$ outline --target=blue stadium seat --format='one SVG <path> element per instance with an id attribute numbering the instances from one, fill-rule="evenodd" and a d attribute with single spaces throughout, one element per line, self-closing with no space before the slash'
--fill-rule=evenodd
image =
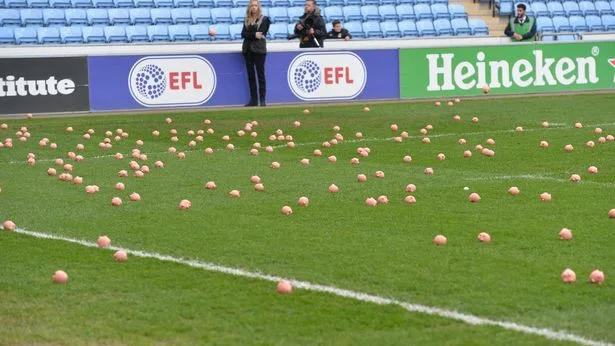
<path id="1" fill-rule="evenodd" d="M 61 39 L 58 27 L 44 27 L 40 26 L 42 27 L 37 27 L 37 30 L 38 42 L 42 44 L 49 43 L 54 43 L 58 44 L 61 43 Z"/>
<path id="2" fill-rule="evenodd" d="M 125 8 L 117 8 L 115 9 L 110 9 L 108 10 L 108 14 L 110 22 L 110 24 L 115 25 L 129 25 L 131 22 L 129 10 Z"/>
<path id="3" fill-rule="evenodd" d="M 83 37 L 82 33 L 81 26 L 71 26 L 67 27 L 61 27 L 59 28 L 60 32 L 61 42 L 64 43 L 83 43 Z"/>
<path id="4" fill-rule="evenodd" d="M 83 28 L 82 26 L 82 31 L 85 44 L 86 43 L 101 43 L 106 41 L 106 38 L 104 34 L 104 30 L 103 27 L 95 26 L 91 27 L 85 26 Z"/>
<path id="5" fill-rule="evenodd" d="M 432 4 L 443 4 L 448 5 L 448 0 L 432 0 Z"/>
<path id="6" fill-rule="evenodd" d="M 455 4 L 448 4 L 448 9 L 450 16 L 451 19 L 458 18 L 468 19 L 468 15 L 465 11 L 465 9 L 463 5 Z"/>
<path id="7" fill-rule="evenodd" d="M 49 1 L 47 0 L 27 0 L 28 7 L 33 8 L 46 8 L 50 7 Z"/>
<path id="8" fill-rule="evenodd" d="M 288 27 L 286 23 L 274 23 L 276 24 L 271 24 L 269 30 L 269 35 L 274 39 L 287 39 L 288 33 Z"/>
<path id="9" fill-rule="evenodd" d="M 214 8 L 210 10 L 212 21 L 214 24 L 221 23 L 232 23 L 232 19 L 230 13 L 230 9 L 228 8 Z"/>
<path id="10" fill-rule="evenodd" d="M 344 23 L 344 26 L 349 32 L 353 38 L 363 38 L 365 37 L 365 33 L 363 31 L 362 23 L 357 21 L 351 21 L 353 22 L 348 22 Z"/>
<path id="11" fill-rule="evenodd" d="M 379 3 L 379 5 L 390 5 L 394 6 L 398 4 L 396 0 L 380 0 Z"/>
<path id="12" fill-rule="evenodd" d="M 189 8 L 175 8 L 171 10 L 171 17 L 174 24 L 192 24 L 193 22 L 192 18 L 191 9 Z"/>
<path id="13" fill-rule="evenodd" d="M 423 19 L 416 22 L 416 26 L 420 36 L 437 36 L 437 32 L 434 27 L 433 24 L 432 20 L 427 19 Z"/>
<path id="14" fill-rule="evenodd" d="M 576 36 L 574 35 L 558 35 L 557 37 L 557 41 L 574 41 L 576 40 Z"/>
<path id="15" fill-rule="evenodd" d="M 305 3 L 305 1 L 301 0 L 290 0 L 291 5 L 289 6 L 294 7 L 303 7 Z M 328 2 L 325 2 L 323 5 L 322 1 L 319 5 L 321 7 L 324 5 L 329 6 Z"/>
<path id="16" fill-rule="evenodd" d="M 383 21 L 397 21 L 399 18 L 397 14 L 397 12 L 394 6 L 395 5 L 382 5 L 378 7 L 378 12 L 380 16 L 380 20 Z"/>
<path id="17" fill-rule="evenodd" d="M 135 6 L 133 0 L 113 0 L 116 8 L 131 8 Z"/>
<path id="18" fill-rule="evenodd" d="M 403 20 L 397 23 L 400 31 L 402 35 L 402 37 L 418 37 L 419 35 L 415 22 L 412 20 Z"/>
<path id="19" fill-rule="evenodd" d="M 457 35 L 470 35 L 472 34 L 472 30 L 470 28 L 467 20 L 463 18 L 455 18 L 451 20 L 451 26 L 456 36 Z"/>
<path id="20" fill-rule="evenodd" d="M 291 22 L 296 22 L 300 19 L 298 18 L 304 14 L 304 8 L 299 6 L 294 6 L 296 7 L 291 7 L 287 8 L 287 13 L 291 20 Z"/>
<path id="21" fill-rule="evenodd" d="M 574 32 L 589 32 L 590 30 L 589 26 L 586 23 L 585 17 L 579 16 L 571 16 L 567 19 L 569 19 L 570 26 L 572 26 Z"/>
<path id="22" fill-rule="evenodd" d="M 171 15 L 171 10 L 168 8 L 155 8 L 150 10 L 150 14 L 152 21 L 153 25 L 162 24 L 169 24 L 173 23 L 173 21 Z"/>
<path id="23" fill-rule="evenodd" d="M 602 22 L 605 27 L 607 31 L 615 31 L 615 15 L 609 15 L 611 14 L 607 15 L 602 15 L 601 18 Z"/>
<path id="24" fill-rule="evenodd" d="M 594 2 L 594 7 L 595 5 L 596 10 L 598 10 L 600 15 L 614 15 L 615 13 L 615 9 L 612 9 L 610 5 L 607 1 L 599 0 Z"/>
<path id="25" fill-rule="evenodd" d="M 499 5 L 499 15 L 502 16 L 512 16 L 514 12 L 514 5 L 512 1 L 501 1 Z"/>
<path id="26" fill-rule="evenodd" d="M 38 43 L 38 39 L 36 29 L 35 27 L 18 27 L 14 29 L 14 34 L 15 40 L 17 44 L 33 44 Z"/>
<path id="27" fill-rule="evenodd" d="M 451 24 L 449 20 L 445 18 L 441 18 L 433 21 L 433 25 L 439 37 L 440 36 L 451 36 L 455 34 L 454 30 L 452 28 Z"/>
<path id="28" fill-rule="evenodd" d="M 193 41 L 204 41 L 202 40 L 210 41 L 211 39 L 208 32 L 209 28 L 209 24 L 195 24 L 189 26 L 189 32 Z"/>
<path id="29" fill-rule="evenodd" d="M 597 16 L 601 13 L 595 7 L 593 2 L 585 0 L 579 2 L 579 8 L 583 13 L 584 16 L 593 15 Z"/>
<path id="30" fill-rule="evenodd" d="M 21 19 L 19 10 L 15 9 L 2 9 L 4 10 L 0 10 L 0 26 L 17 26 L 21 25 Z"/>
<path id="31" fill-rule="evenodd" d="M 326 28 L 326 32 L 330 32 L 333 28 L 333 27 L 331 22 L 326 22 L 325 25 Z"/>
<path id="32" fill-rule="evenodd" d="M 110 43 L 115 42 L 127 42 L 128 40 L 125 29 L 125 27 L 121 26 L 108 26 L 104 28 L 104 33 L 106 41 Z"/>
<path id="33" fill-rule="evenodd" d="M 362 0 L 344 0 L 344 6 L 361 6 L 362 4 Z"/>
<path id="34" fill-rule="evenodd" d="M 600 17 L 595 15 L 589 15 L 585 17 L 586 23 L 589 27 L 591 31 L 596 32 L 601 32 L 606 30 L 605 26 L 604 26 Z"/>
<path id="35" fill-rule="evenodd" d="M 92 0 L 92 3 L 95 8 L 114 8 L 115 6 L 115 2 L 114 4 L 113 0 Z"/>
<path id="36" fill-rule="evenodd" d="M 347 6 L 343 7 L 344 20 L 347 21 L 353 21 L 357 20 L 359 21 L 363 20 L 363 17 L 361 13 L 361 9 L 359 6 L 353 5 L 349 5 L 351 6 Z M 378 19 L 379 21 L 379 17 L 378 15 Z"/>
<path id="37" fill-rule="evenodd" d="M 567 15 L 561 3 L 557 1 L 550 1 L 548 2 L 547 3 L 547 7 L 550 12 L 552 17 L 557 16 L 563 16 Z"/>
<path id="38" fill-rule="evenodd" d="M 266 8 L 273 7 L 272 1 L 270 0 L 260 0 L 261 6 L 262 7 Z M 244 8 L 248 6 L 249 2 L 249 1 L 243 5 L 241 6 L 244 7 Z"/>
<path id="39" fill-rule="evenodd" d="M 213 0 L 215 8 L 216 7 L 226 7 L 230 8 L 233 7 L 234 4 L 233 4 L 232 0 Z M 261 2 L 261 6 L 263 6 L 262 4 Z"/>
<path id="40" fill-rule="evenodd" d="M 288 0 L 272 0 L 272 7 L 284 7 L 286 8 L 291 7 L 291 2 Z"/>
<path id="41" fill-rule="evenodd" d="M 189 8 L 194 6 L 194 2 L 191 0 L 174 0 L 173 3 L 174 3 L 174 7 L 179 8 Z"/>
<path id="42" fill-rule="evenodd" d="M 107 9 L 93 8 L 95 9 L 90 9 L 86 10 L 87 17 L 89 26 L 90 25 L 105 25 L 105 26 L 110 24 L 110 22 Z"/>
<path id="43" fill-rule="evenodd" d="M 413 5 L 409 4 L 401 4 L 396 6 L 396 10 L 398 17 L 399 20 L 413 20 L 413 22 L 416 18 Z"/>
<path id="44" fill-rule="evenodd" d="M 381 0 L 361 0 L 361 5 L 364 6 L 373 5 L 378 6 L 382 5 L 380 1 Z"/>
<path id="45" fill-rule="evenodd" d="M 44 24 L 43 15 L 43 11 L 40 9 L 21 9 L 20 12 L 21 21 L 23 26 L 32 25 L 37 26 L 41 26 Z"/>
<path id="46" fill-rule="evenodd" d="M 191 10 L 192 22 L 197 24 L 204 23 L 212 23 L 212 21 L 211 12 L 209 8 L 194 8 Z"/>
<path id="47" fill-rule="evenodd" d="M 150 41 L 154 42 L 157 41 L 170 41 L 170 37 L 168 32 L 167 25 L 163 24 L 159 25 L 153 25 L 147 26 L 147 33 Z"/>
<path id="48" fill-rule="evenodd" d="M 160 8 L 173 8 L 174 6 L 174 1 L 172 0 L 154 0 L 154 3 L 155 7 Z"/>
<path id="49" fill-rule="evenodd" d="M 261 9 L 263 17 L 264 16 L 270 17 L 269 16 L 269 8 L 263 7 Z"/>
<path id="50" fill-rule="evenodd" d="M 435 19 L 443 18 L 446 19 L 450 19 L 451 17 L 450 13 L 449 12 L 447 4 L 437 3 L 431 5 L 431 11 Z"/>
<path id="51" fill-rule="evenodd" d="M 567 18 L 563 16 L 554 16 L 552 19 L 554 25 L 557 32 L 572 32 L 573 28 L 570 24 L 568 18 Z"/>
<path id="52" fill-rule="evenodd" d="M 91 0 L 71 0 L 72 7 L 75 8 L 92 8 L 93 6 Z"/>
<path id="53" fill-rule="evenodd" d="M 217 33 L 212 39 L 216 41 L 221 40 L 231 40 L 231 38 L 229 24 L 225 23 L 217 23 L 219 24 L 212 25 L 209 27 L 215 29 Z"/>
<path id="54" fill-rule="evenodd" d="M 229 26 L 229 30 L 231 37 L 232 40 L 240 40 L 241 38 L 241 33 L 243 28 L 243 24 L 241 23 L 235 23 L 237 24 L 232 24 Z M 271 32 L 271 26 L 270 28 L 270 34 Z M 285 25 L 284 25 L 285 27 L 287 26 Z"/>
<path id="55" fill-rule="evenodd" d="M 27 1 L 25 0 L 5 0 L 5 6 L 8 8 L 27 8 L 28 6 Z M 16 38 L 18 44 L 19 42 L 20 44 L 20 40 Z"/>
<path id="56" fill-rule="evenodd" d="M 416 4 L 415 0 L 399 0 L 395 3 L 399 5 L 406 4 L 412 5 L 412 6 Z"/>
<path id="57" fill-rule="evenodd" d="M 215 6 L 213 0 L 193 0 L 193 7 L 202 8 L 211 8 Z"/>
<path id="58" fill-rule="evenodd" d="M 131 24 L 135 25 L 140 24 L 151 24 L 152 22 L 150 14 L 150 9 L 148 8 L 131 8 L 129 11 L 130 18 L 131 22 Z"/>
<path id="59" fill-rule="evenodd" d="M 70 0 L 50 0 L 50 6 L 53 8 L 69 8 L 71 7 L 71 3 Z"/>
<path id="60" fill-rule="evenodd" d="M 288 25 L 287 23 L 287 28 L 289 33 L 294 33 L 294 29 L 296 24 L 294 23 L 289 23 Z M 331 26 L 329 25 L 331 24 L 327 23 L 325 24 Z"/>
<path id="61" fill-rule="evenodd" d="M 345 4 L 344 0 L 326 0 L 326 6 L 329 7 L 334 6 L 338 6 L 342 7 L 346 5 Z M 298 6 L 296 2 L 294 0 L 292 3 L 293 6 Z M 300 5 L 304 4 L 304 2 L 302 2 L 298 5 Z M 322 10 L 322 7 L 321 8 Z"/>
<path id="62" fill-rule="evenodd" d="M 331 6 L 324 8 L 324 13 L 327 22 L 331 22 L 334 20 L 344 20 L 344 17 L 342 7 L 338 6 Z"/>
<path id="63" fill-rule="evenodd" d="M 565 11 L 567 16 L 573 16 L 573 15 L 577 16 L 581 16 L 583 15 L 583 11 L 581 11 L 579 6 L 577 2 L 573 1 L 564 1 L 563 4 L 564 11 Z"/>
<path id="64" fill-rule="evenodd" d="M 368 21 L 363 23 L 362 28 L 363 26 L 363 31 L 365 34 L 367 38 L 382 38 L 383 34 L 380 28 L 379 22 L 375 21 Z"/>
<path id="65" fill-rule="evenodd" d="M 542 17 L 540 16 L 547 17 L 551 17 L 551 13 L 548 9 L 546 3 L 539 1 L 532 3 L 533 10 L 536 17 Z"/>
<path id="66" fill-rule="evenodd" d="M 249 0 L 232 0 L 233 2 L 233 6 L 235 7 L 239 7 L 244 9 L 244 13 L 246 8 L 249 4 Z"/>
<path id="67" fill-rule="evenodd" d="M 556 31 L 551 18 L 549 17 L 543 16 L 541 17 L 537 17 L 536 22 L 537 27 L 537 31 L 541 33 L 546 32 L 554 32 Z"/>
<path id="68" fill-rule="evenodd" d="M 0 27 L 0 44 L 14 44 L 16 43 L 14 35 L 13 28 L 7 27 Z"/>
<path id="69" fill-rule="evenodd" d="M 480 19 L 471 19 L 467 22 L 472 30 L 472 34 L 475 35 L 489 35 L 489 31 L 488 28 L 485 23 L 484 20 Z"/>
<path id="70" fill-rule="evenodd" d="M 232 8 L 230 11 L 231 18 L 233 23 L 243 23 L 243 22 L 245 18 L 245 12 L 246 12 L 245 8 L 235 7 L 237 8 Z"/>
<path id="71" fill-rule="evenodd" d="M 190 41 L 191 37 L 189 31 L 189 26 L 184 24 L 179 24 L 181 25 L 172 25 L 168 26 L 169 38 L 170 36 L 171 41 Z"/>
<path id="72" fill-rule="evenodd" d="M 378 7 L 374 5 L 365 5 L 359 8 L 362 16 L 362 20 L 365 21 L 374 20 L 379 21 L 381 20 L 381 16 L 378 10 Z"/>
<path id="73" fill-rule="evenodd" d="M 427 19 L 433 19 L 433 14 L 432 14 L 430 5 L 426 4 L 417 4 L 415 5 L 414 6 L 414 11 L 415 15 L 418 20 Z"/>
<path id="74" fill-rule="evenodd" d="M 414 0 L 416 6 L 416 4 L 424 4 L 429 5 L 431 4 L 431 0 Z"/>
<path id="75" fill-rule="evenodd" d="M 127 26 L 125 27 L 127 39 L 128 42 L 148 42 L 149 40 L 149 36 L 148 38 L 146 26 L 140 25 L 133 25 L 131 26 Z"/>
<path id="76" fill-rule="evenodd" d="M 66 21 L 69 26 L 76 25 L 87 25 L 87 17 L 86 10 L 84 9 L 74 9 L 70 8 L 72 9 L 66 9 L 65 11 L 65 15 Z"/>
<path id="77" fill-rule="evenodd" d="M 380 23 L 380 27 L 381 31 L 384 35 L 385 38 L 392 38 L 397 37 L 397 38 L 401 37 L 401 33 L 398 27 L 397 22 L 393 21 L 386 21 Z"/>
<path id="78" fill-rule="evenodd" d="M 138 9 L 139 7 L 143 8 L 151 8 L 155 6 L 155 4 L 153 0 L 134 0 L 135 5 Z"/>
<path id="79" fill-rule="evenodd" d="M 43 12 L 43 17 L 44 25 L 49 26 L 58 25 L 62 26 L 66 25 L 66 21 L 64 13 L 64 10 L 60 9 L 44 9 Z"/>
<path id="80" fill-rule="evenodd" d="M 290 22 L 290 18 L 285 7 L 273 7 L 269 9 L 269 16 L 273 23 L 288 23 Z"/>

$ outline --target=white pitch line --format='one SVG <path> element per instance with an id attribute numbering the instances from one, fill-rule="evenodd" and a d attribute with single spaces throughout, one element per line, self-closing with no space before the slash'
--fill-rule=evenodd
<path id="1" fill-rule="evenodd" d="M 465 180 L 470 181 L 482 181 L 486 180 L 490 181 L 497 180 L 513 180 L 517 179 L 536 180 L 542 180 L 558 182 L 563 183 L 571 183 L 569 179 L 564 179 L 541 175 L 531 174 L 523 174 L 519 175 L 512 175 L 490 176 L 484 176 L 475 178 L 473 177 L 466 178 Z M 582 181 L 576 184 L 588 184 L 607 187 L 615 187 L 615 183 L 607 183 L 591 181 Z"/>
<path id="2" fill-rule="evenodd" d="M 615 346 L 615 344 L 592 340 L 564 331 L 558 331 L 546 328 L 540 328 L 528 326 L 512 322 L 493 320 L 451 310 L 406 302 L 398 300 L 336 287 L 312 283 L 307 281 L 291 280 L 294 287 L 311 291 L 326 293 L 355 300 L 382 305 L 392 305 L 400 307 L 408 311 L 428 314 L 459 321 L 472 325 L 485 325 L 496 326 L 501 328 L 526 334 L 540 336 L 554 340 L 575 342 L 582 345 L 595 346 Z M 277 282 L 285 278 L 240 269 L 228 267 L 196 260 L 184 259 L 158 253 L 127 249 L 119 247 L 111 246 L 107 249 L 116 250 L 122 250 L 134 256 L 153 259 L 185 265 L 195 268 L 241 277 Z M 57 235 L 30 231 L 17 228 L 15 232 L 37 238 L 45 239 L 58 240 L 93 248 L 99 247 L 96 243 Z"/>

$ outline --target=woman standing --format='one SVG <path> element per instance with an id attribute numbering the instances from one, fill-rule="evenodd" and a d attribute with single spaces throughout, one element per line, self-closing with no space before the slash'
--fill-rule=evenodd
<path id="1" fill-rule="evenodd" d="M 267 51 L 266 44 L 266 37 L 270 24 L 270 20 L 267 16 L 263 16 L 259 0 L 251 0 L 247 9 L 241 36 L 244 40 L 243 42 L 242 51 L 246 65 L 247 72 L 250 90 L 250 102 L 245 106 L 257 106 L 260 99 L 260 106 L 266 106 L 266 100 L 265 60 Z M 255 70 L 258 77 L 259 92 L 257 92 L 257 88 Z"/>

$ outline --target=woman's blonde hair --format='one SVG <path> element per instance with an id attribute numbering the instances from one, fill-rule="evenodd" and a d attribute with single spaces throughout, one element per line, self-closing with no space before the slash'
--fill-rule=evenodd
<path id="1" fill-rule="evenodd" d="M 244 20 L 244 24 L 247 25 L 252 25 L 256 24 L 256 23 L 262 14 L 262 9 L 259 0 L 250 0 L 247 7 L 246 11 L 246 15 Z M 258 10 L 255 16 L 256 17 L 252 17 L 250 11 L 251 5 L 254 1 L 258 3 Z"/>

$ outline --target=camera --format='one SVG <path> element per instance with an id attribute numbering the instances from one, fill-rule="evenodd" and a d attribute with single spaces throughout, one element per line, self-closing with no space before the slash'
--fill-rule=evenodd
<path id="1" fill-rule="evenodd" d="M 313 15 L 310 15 L 302 20 L 301 20 L 296 24 L 300 24 L 302 25 L 304 29 L 303 30 L 307 31 L 312 28 L 314 24 L 314 20 L 312 16 Z M 301 37 L 301 35 L 291 34 L 290 33 L 287 37 L 288 40 L 296 39 Z"/>

